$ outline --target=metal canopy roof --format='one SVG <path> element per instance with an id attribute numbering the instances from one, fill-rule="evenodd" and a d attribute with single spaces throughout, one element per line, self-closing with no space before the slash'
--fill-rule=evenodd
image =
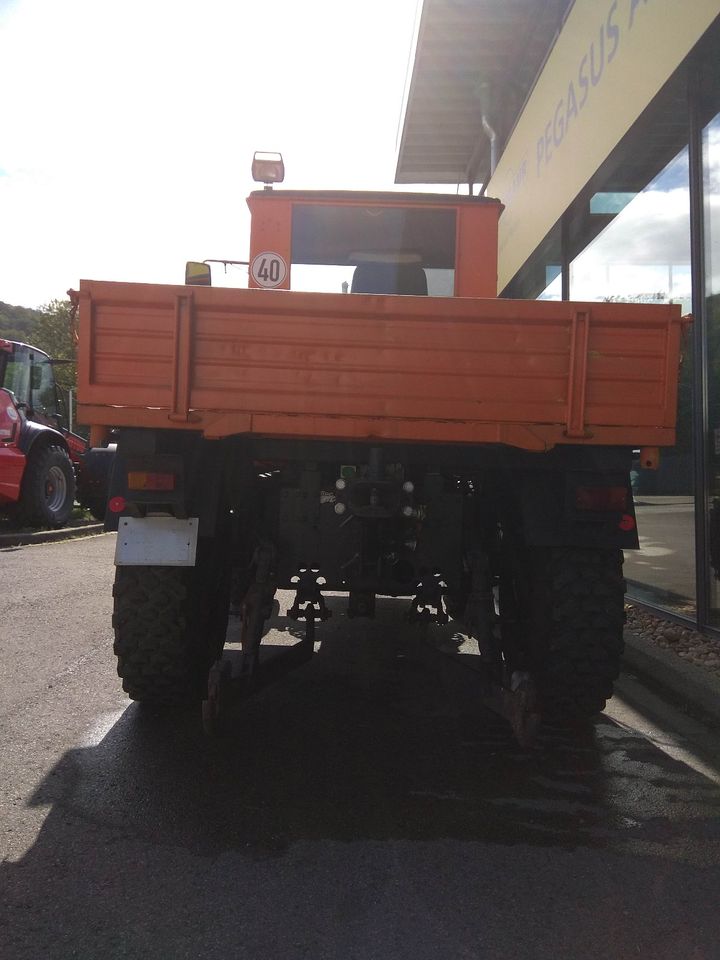
<path id="1" fill-rule="evenodd" d="M 406 103 L 395 179 L 395 183 L 476 183 L 488 180 L 490 161 L 490 142 L 482 127 L 481 91 L 487 90 L 487 118 L 498 135 L 501 152 L 563 22 L 573 0 L 424 0 Z"/>

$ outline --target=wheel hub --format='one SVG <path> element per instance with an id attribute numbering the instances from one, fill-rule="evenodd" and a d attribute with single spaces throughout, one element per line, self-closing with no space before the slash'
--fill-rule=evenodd
<path id="1" fill-rule="evenodd" d="M 67 484 L 65 476 L 61 468 L 57 466 L 53 466 L 49 468 L 45 483 L 45 498 L 48 508 L 52 511 L 56 511 L 62 508 L 67 495 Z"/>

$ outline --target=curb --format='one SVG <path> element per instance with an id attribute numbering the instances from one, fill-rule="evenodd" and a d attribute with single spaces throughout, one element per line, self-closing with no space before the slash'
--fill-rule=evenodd
<path id="1" fill-rule="evenodd" d="M 0 534 L 0 549 L 55 542 L 98 535 L 104 533 L 104 524 L 100 522 L 76 527 L 68 527 L 54 530 Z"/>
<path id="2" fill-rule="evenodd" d="M 685 662 L 675 655 L 644 640 L 626 629 L 624 636 L 625 648 L 623 660 L 625 671 L 629 670 L 637 674 L 643 680 L 647 679 L 656 685 L 673 698 L 682 702 L 689 712 L 702 712 L 720 724 L 720 676 L 695 665 Z"/>

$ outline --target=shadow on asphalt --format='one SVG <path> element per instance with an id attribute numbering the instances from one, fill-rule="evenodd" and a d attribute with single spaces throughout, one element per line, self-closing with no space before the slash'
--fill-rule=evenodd
<path id="1" fill-rule="evenodd" d="M 720 805 L 716 786 L 605 717 L 583 733 L 545 729 L 533 750 L 520 750 L 503 721 L 477 706 L 477 680 L 403 626 L 390 627 L 385 612 L 399 619 L 398 603 L 386 602 L 379 622 L 346 621 L 337 602 L 333 620 L 322 628 L 323 645 L 313 660 L 229 713 L 227 735 L 216 741 L 203 737 L 197 714 L 154 715 L 133 703 L 97 745 L 68 752 L 37 789 L 30 803 L 50 809 L 34 845 L 19 862 L 0 865 L 0 939 L 7 934 L 7 958 L 64 957 L 376 957 L 368 942 L 357 944 L 343 917 L 373 917 L 376 883 L 388 898 L 388 870 L 409 900 L 390 905 L 391 928 L 410 910 L 412 931 L 386 957 L 438 957 L 437 929 L 423 934 L 422 910 L 436 912 L 469 957 L 481 931 L 515 924 L 517 895 L 527 932 L 560 890 L 597 902 L 592 911 L 573 913 L 573 937 L 588 938 L 599 903 L 635 897 L 645 915 L 655 908 L 655 893 L 686 889 L 697 902 L 698 874 L 687 874 L 695 850 L 720 839 Z M 476 928 L 457 925 L 469 875 L 506 891 Z M 604 878 L 567 857 L 584 849 L 631 854 Z M 540 957 L 532 948 L 537 930 L 487 956 Z M 624 928 L 616 933 L 616 958 L 635 956 L 636 934 Z M 533 873 L 547 871 L 553 879 L 538 900 Z M 341 945 L 321 954 L 309 931 Z M 419 907 L 437 880 L 439 903 Z M 641 862 L 634 879 L 622 880 L 624 864 Z M 453 645 L 452 631 L 434 631 L 434 641 Z M 232 922 L 237 909 L 244 918 L 244 935 Z M 682 894 L 673 909 L 680 916 L 687 909 Z M 616 883 L 626 882 L 631 891 L 613 892 Z M 517 863 L 520 873 L 505 869 L 504 862 Z M 564 875 L 574 861 L 576 880 Z M 264 887 L 276 891 L 265 904 Z"/>
<path id="2" fill-rule="evenodd" d="M 631 839 L 666 843 L 692 829 L 720 838 L 720 826 L 695 821 L 691 809 L 677 823 L 644 822 L 636 816 L 645 792 L 655 808 L 659 789 L 669 803 L 689 794 L 719 811 L 717 787 L 605 717 L 583 730 L 544 729 L 532 750 L 518 748 L 505 722 L 479 705 L 477 676 L 419 639 L 416 631 L 400 622 L 399 601 L 384 601 L 378 622 L 348 621 L 335 601 L 335 618 L 319 629 L 323 644 L 314 659 L 249 700 L 230 707 L 222 737 L 210 740 L 202 734 L 197 713 L 159 714 L 133 703 L 97 746 L 69 751 L 41 785 L 30 802 L 53 808 L 37 845 L 60 843 L 68 815 L 158 843 L 176 844 L 201 856 L 217 856 L 232 848 L 254 856 L 272 855 L 301 840 L 410 840 L 455 839 L 557 846 L 602 846 Z M 433 628 L 433 641 L 446 647 L 458 639 L 449 628 Z M 298 625 L 280 620 L 294 636 Z M 388 627 L 387 611 L 394 613 L 395 627 Z"/>

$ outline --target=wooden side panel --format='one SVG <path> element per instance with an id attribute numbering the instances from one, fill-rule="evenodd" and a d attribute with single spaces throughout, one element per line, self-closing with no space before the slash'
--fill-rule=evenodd
<path id="1" fill-rule="evenodd" d="M 79 414 L 88 423 L 148 425 L 189 426 L 215 436 L 231 432 L 270 432 L 275 435 L 357 437 L 437 441 L 512 442 L 535 449 L 562 441 L 659 445 L 673 442 L 681 319 L 679 306 L 592 304 L 321 294 L 82 282 Z"/>

